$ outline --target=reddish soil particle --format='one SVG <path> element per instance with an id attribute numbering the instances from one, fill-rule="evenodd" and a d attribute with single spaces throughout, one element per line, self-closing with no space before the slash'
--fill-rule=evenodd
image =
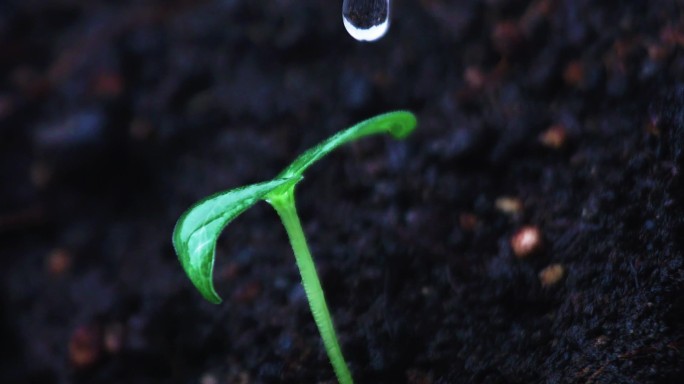
<path id="1" fill-rule="evenodd" d="M 564 126 L 559 124 L 555 124 L 550 127 L 540 135 L 540 142 L 545 146 L 554 149 L 559 149 L 563 147 L 566 143 L 567 139 L 567 131 Z"/>
<path id="2" fill-rule="evenodd" d="M 59 248 L 54 250 L 48 255 L 46 263 L 46 268 L 49 274 L 54 277 L 59 277 L 66 273 L 71 266 L 72 261 L 72 257 L 69 251 L 63 248 Z"/>
<path id="3" fill-rule="evenodd" d="M 527 258 L 540 251 L 543 246 L 543 237 L 541 232 L 537 226 L 525 226 L 520 229 L 511 237 L 510 242 L 511 247 L 515 256 L 519 258 Z"/>
<path id="4" fill-rule="evenodd" d="M 81 326 L 74 330 L 70 338 L 68 347 L 69 355 L 69 360 L 74 367 L 80 369 L 86 368 L 92 365 L 100 358 L 101 350 L 101 333 L 97 327 L 89 325 Z"/>

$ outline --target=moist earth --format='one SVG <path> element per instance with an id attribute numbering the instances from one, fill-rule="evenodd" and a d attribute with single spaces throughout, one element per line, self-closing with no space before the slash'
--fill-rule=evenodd
<path id="1" fill-rule="evenodd" d="M 681 2 L 558 0 L 427 0 L 394 2 L 390 32 L 377 43 L 357 43 L 343 30 L 340 2 L 279 0 L 165 1 L 4 1 L 0 4 L 0 369 L 1 383 L 334 383 L 334 376 L 311 316 L 284 230 L 269 205 L 261 203 L 232 222 L 218 242 L 215 281 L 224 301 L 220 306 L 204 302 L 185 276 L 170 245 L 175 219 L 195 201 L 214 192 L 270 179 L 303 150 L 355 122 L 388 110 L 407 109 L 416 113 L 421 125 L 405 142 L 376 137 L 346 146 L 312 167 L 296 190 L 300 213 L 346 357 L 357 383 L 680 383 L 684 374 L 684 24 Z M 532 229 L 539 237 L 520 236 Z"/>

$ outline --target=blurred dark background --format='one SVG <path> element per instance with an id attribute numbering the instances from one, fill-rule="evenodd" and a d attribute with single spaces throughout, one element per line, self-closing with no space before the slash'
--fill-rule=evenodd
<path id="1" fill-rule="evenodd" d="M 396 109 L 412 109 L 421 120 L 417 132 L 403 143 L 376 137 L 345 147 L 316 165 L 298 188 L 298 203 L 345 353 L 358 383 L 679 383 L 684 375 L 684 199 L 684 17 L 680 1 L 500 0 L 437 0 L 395 1 L 389 34 L 372 45 L 355 42 L 342 27 L 341 2 L 280 0 L 154 1 L 4 0 L 0 8 L 0 383 L 333 383 L 334 377 L 309 312 L 286 236 L 271 208 L 261 203 L 231 224 L 219 241 L 215 279 L 225 302 L 219 307 L 203 302 L 184 276 L 169 241 L 175 220 L 191 203 L 213 192 L 271 178 L 301 151 L 343 128 L 372 115 Z"/>

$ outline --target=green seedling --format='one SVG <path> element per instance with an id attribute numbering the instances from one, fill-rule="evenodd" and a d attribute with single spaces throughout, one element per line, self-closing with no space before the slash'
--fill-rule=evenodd
<path id="1" fill-rule="evenodd" d="M 308 167 L 339 146 L 366 136 L 382 133 L 388 133 L 396 139 L 403 139 L 415 129 L 417 121 L 412 113 L 404 111 L 397 111 L 376 116 L 340 132 L 302 154 L 272 180 L 254 184 L 215 194 L 200 201 L 187 210 L 179 219 L 173 232 L 173 244 L 179 259 L 188 277 L 206 300 L 218 304 L 221 300 L 214 288 L 212 278 L 217 238 L 225 227 L 240 214 L 262 199 L 267 201 L 277 212 L 287 232 L 301 276 L 303 286 L 313 317 L 321 335 L 325 348 L 338 380 L 342 384 L 352 384 L 353 380 L 342 353 L 311 254 L 296 210 L 294 194 L 295 185 L 303 178 L 303 173 Z"/>

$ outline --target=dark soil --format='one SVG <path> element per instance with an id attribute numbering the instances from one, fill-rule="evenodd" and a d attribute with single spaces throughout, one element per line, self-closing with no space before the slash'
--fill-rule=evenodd
<path id="1" fill-rule="evenodd" d="M 331 383 L 335 380 L 308 308 L 284 231 L 272 209 L 262 202 L 232 223 L 219 241 L 215 279 L 225 302 L 217 307 L 202 300 L 183 273 L 169 241 L 176 218 L 194 201 L 211 193 L 270 178 L 304 149 L 356 121 L 390 110 L 407 108 L 419 115 L 420 127 L 406 142 L 376 137 L 347 146 L 315 166 L 298 188 L 298 204 L 345 353 L 357 383 L 682 383 L 684 370 L 684 13 L 677 1 L 509 0 L 442 0 L 396 1 L 390 34 L 374 45 L 357 43 L 346 34 L 341 21 L 341 2 L 288 0 L 152 1 L 4 0 L 0 10 L 0 383 Z M 541 230 L 543 245 L 526 257 L 517 257 L 510 239 L 527 225 Z M 551 265 L 563 276 L 539 275 Z"/>

